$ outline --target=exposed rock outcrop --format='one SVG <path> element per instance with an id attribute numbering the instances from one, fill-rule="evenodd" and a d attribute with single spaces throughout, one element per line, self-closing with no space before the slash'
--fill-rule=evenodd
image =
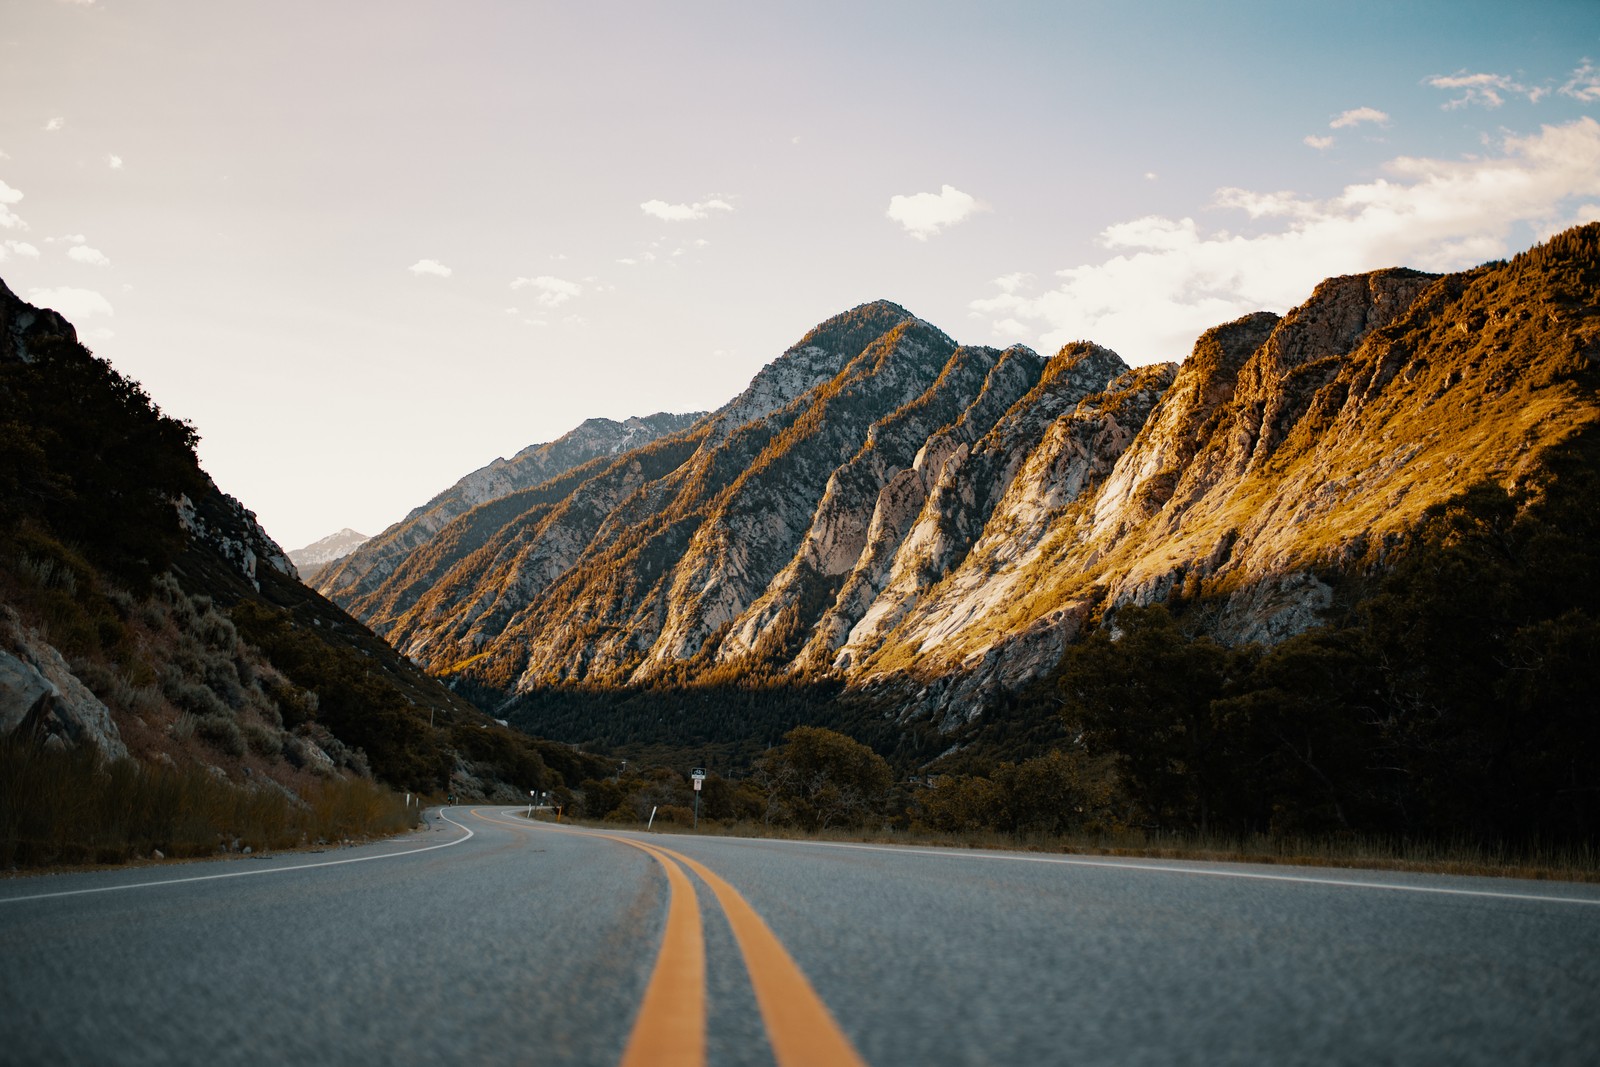
<path id="1" fill-rule="evenodd" d="M 106 758 L 121 758 L 129 754 L 108 708 L 78 679 L 60 653 L 35 631 L 23 625 L 14 609 L 0 604 L 0 737 L 20 728 L 45 744 L 94 744 Z"/>

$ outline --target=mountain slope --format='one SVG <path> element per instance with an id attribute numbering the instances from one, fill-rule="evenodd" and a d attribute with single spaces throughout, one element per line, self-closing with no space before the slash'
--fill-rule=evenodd
<path id="1" fill-rule="evenodd" d="M 428 542 L 456 518 L 479 506 L 543 483 L 599 457 L 615 456 L 693 424 L 703 413 L 680 415 L 660 413 L 645 417 L 632 417 L 622 422 L 592 417 L 555 441 L 529 446 L 508 460 L 500 458 L 466 476 L 363 545 L 338 566 L 317 577 L 314 587 L 337 602 L 371 611 L 374 604 L 364 600 L 390 578 L 412 552 Z"/>
<path id="2" fill-rule="evenodd" d="M 1054 669 L 1065 648 L 1125 606 L 1189 599 L 1209 603 L 1206 631 L 1227 642 L 1278 641 L 1315 625 L 1345 583 L 1383 570 L 1395 545 L 1429 512 L 1479 480 L 1515 483 L 1593 422 L 1597 235 L 1596 226 L 1573 230 L 1516 259 L 1441 278 L 1399 268 L 1328 280 L 1288 315 L 1254 314 L 1206 332 L 1183 364 L 1128 368 L 1114 353 L 1082 341 L 1046 360 L 1024 349 L 965 348 L 901 308 L 881 301 L 828 320 L 761 373 L 744 394 L 694 427 L 553 482 L 481 519 L 480 548 L 444 556 L 412 603 L 366 617 L 409 655 L 533 725 L 568 692 L 827 683 L 886 709 L 902 724 L 924 719 L 954 731 Z"/>
<path id="3" fill-rule="evenodd" d="M 397 789 L 525 797 L 525 786 L 559 786 L 561 769 L 586 774 L 583 759 L 500 726 L 403 659 L 362 624 L 298 582 L 293 564 L 243 505 L 220 491 L 197 463 L 193 428 L 163 414 L 140 387 L 88 352 L 61 316 L 26 305 L 0 284 L 0 734 L 26 764 L 28 746 L 71 749 L 93 744 L 107 758 L 134 757 L 147 767 L 196 768 L 247 793 L 265 790 L 301 802 L 331 779 L 372 776 Z"/>

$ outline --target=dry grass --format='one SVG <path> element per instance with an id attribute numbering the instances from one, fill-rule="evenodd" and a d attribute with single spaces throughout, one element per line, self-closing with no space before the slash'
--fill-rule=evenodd
<path id="1" fill-rule="evenodd" d="M 159 852 L 174 859 L 249 848 L 254 852 L 402 832 L 414 827 L 415 815 L 400 796 L 366 779 L 334 778 L 309 786 L 300 798 L 273 784 L 239 785 L 200 766 L 147 765 L 131 759 L 103 762 L 91 747 L 61 750 L 14 737 L 0 740 L 0 869 L 57 865 L 122 863 Z"/>
<path id="2" fill-rule="evenodd" d="M 1464 839 L 1446 842 L 1377 837 L 1314 837 L 1254 835 L 1246 838 L 1203 837 L 1196 834 L 1166 834 L 1132 831 L 1098 834 L 1013 834 L 998 832 L 941 833 L 925 830 L 829 830 L 811 833 L 790 827 L 771 827 L 748 821 L 728 823 L 702 819 L 698 830 L 659 821 L 654 828 L 661 833 L 780 839 L 1096 856 L 1376 870 L 1591 883 L 1600 883 L 1600 852 L 1590 845 L 1508 848 Z M 617 829 L 617 824 L 568 819 L 580 825 Z"/>

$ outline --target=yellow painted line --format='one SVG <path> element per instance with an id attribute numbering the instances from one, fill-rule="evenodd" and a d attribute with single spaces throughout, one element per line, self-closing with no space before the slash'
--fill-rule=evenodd
<path id="1" fill-rule="evenodd" d="M 654 843 L 648 844 L 605 832 L 577 830 L 530 822 L 529 827 L 581 836 L 599 837 L 626 844 L 650 853 L 670 871 L 675 869 L 668 858 L 691 869 L 712 891 L 727 918 L 743 958 L 778 1067 L 867 1067 L 863 1060 L 797 964 L 767 924 L 734 887 L 695 859 Z M 625 1055 L 622 1067 L 634 1067 Z M 653 988 L 661 968 L 658 962 L 657 975 L 652 978 Z M 695 929 L 700 930 L 696 908 Z M 703 969 L 703 946 L 701 942 L 701 965 Z M 630 1039 L 629 1052 L 635 1047 Z"/>
<path id="2" fill-rule="evenodd" d="M 663 939 L 640 1008 L 620 1062 L 620 1067 L 704 1067 L 706 1056 L 705 948 L 696 889 L 680 867 L 652 846 L 620 837 L 584 834 L 580 836 L 602 836 L 625 843 L 650 855 L 665 870 L 669 885 L 668 911 Z M 473 814 L 482 820 L 523 830 L 533 824 L 510 824 L 474 810 Z"/>
<path id="3" fill-rule="evenodd" d="M 690 868 L 711 888 L 726 915 L 743 956 L 776 1060 L 780 1067 L 867 1067 L 862 1059 L 781 942 L 737 890 L 698 861 L 663 847 L 662 851 Z"/>
<path id="4" fill-rule="evenodd" d="M 705 956 L 700 912 L 695 889 L 680 867 L 649 847 L 635 844 L 659 862 L 668 876 L 670 893 L 665 932 L 652 975 L 619 1067 L 704 1067 L 706 1048 Z"/>

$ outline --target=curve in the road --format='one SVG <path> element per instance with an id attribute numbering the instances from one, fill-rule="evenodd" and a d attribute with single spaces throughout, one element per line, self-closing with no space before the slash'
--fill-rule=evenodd
<path id="1" fill-rule="evenodd" d="M 208 875 L 191 876 L 11 897 L 0 898 L 2 904 L 158 887 L 189 883 L 284 873 L 309 869 L 408 857 L 458 845 L 476 836 L 471 829 L 446 816 L 441 809 L 439 818 L 464 831 L 464 835 L 443 843 L 381 854 L 284 866 L 266 867 Z"/>
<path id="2" fill-rule="evenodd" d="M 622 1062 L 622 1067 L 667 1064 L 704 1067 L 704 949 L 696 894 L 682 867 L 692 871 L 711 891 L 728 922 L 746 967 L 774 1057 L 780 1067 L 866 1067 L 865 1063 L 781 941 L 744 897 L 730 884 L 699 861 L 655 843 L 644 843 L 619 835 L 523 821 L 508 822 L 476 809 L 471 814 L 484 821 L 524 830 L 534 830 L 605 839 L 649 852 L 667 872 L 670 890 L 667 929 L 653 974 Z M 692 926 L 680 915 L 683 908 L 693 911 L 693 950 L 684 943 Z M 689 1037 L 691 1017 L 697 1020 L 697 1033 Z M 693 997 L 686 995 L 682 987 L 692 985 Z M 694 1059 L 684 1053 L 693 1047 Z"/>

